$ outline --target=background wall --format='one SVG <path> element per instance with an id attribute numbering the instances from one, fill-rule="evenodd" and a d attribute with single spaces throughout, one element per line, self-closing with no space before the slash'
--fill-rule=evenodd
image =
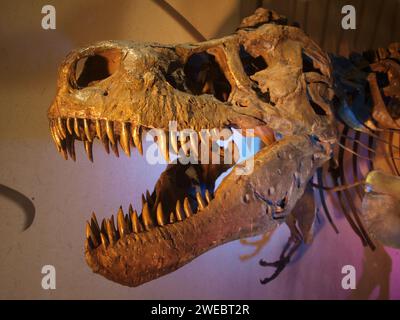
<path id="1" fill-rule="evenodd" d="M 304 1 L 241 1 L 237 0 L 203 1 L 169 0 L 169 4 L 191 23 L 195 29 L 184 27 L 162 2 L 117 0 L 113 1 L 49 1 L 28 0 L 24 1 L 1 1 L 0 6 L 0 236 L 0 298 L 52 298 L 120 298 L 124 299 L 205 298 L 290 298 L 302 299 L 315 298 L 400 298 L 400 251 L 378 246 L 376 253 L 363 248 L 341 216 L 335 218 L 341 234 L 337 235 L 322 221 L 316 225 L 316 237 L 312 246 L 303 246 L 294 260 L 278 279 L 266 286 L 259 285 L 259 280 L 272 272 L 259 266 L 257 261 L 262 258 L 272 261 L 278 257 L 289 235 L 285 226 L 281 227 L 258 253 L 246 260 L 242 255 L 251 254 L 255 250 L 236 241 L 210 251 L 176 272 L 137 288 L 126 288 L 93 274 L 86 265 L 83 254 L 84 222 L 94 210 L 100 219 L 114 213 L 119 206 L 139 205 L 141 192 L 152 188 L 163 167 L 151 167 L 136 153 L 129 159 L 122 153 L 119 160 L 105 154 L 99 144 L 94 145 L 94 165 L 87 160 L 81 145 L 77 146 L 77 163 L 63 160 L 56 151 L 50 137 L 46 113 L 55 93 L 58 66 L 68 52 L 77 47 L 103 39 L 131 39 L 137 41 L 155 41 L 166 43 L 193 41 L 202 36 L 208 39 L 233 32 L 242 18 L 252 12 L 256 6 L 262 4 L 300 22 L 311 36 L 328 51 L 345 53 L 351 50 L 385 46 L 391 41 L 400 39 L 399 1 Z M 340 6 L 351 3 L 357 7 L 358 31 L 340 31 Z M 341 267 L 347 263 L 357 267 L 358 289 L 352 292 L 341 289 Z M 41 7 L 46 4 L 55 5 L 57 12 L 57 30 L 46 31 L 41 28 Z M 44 291 L 41 286 L 41 267 L 47 264 L 55 265 L 57 273 L 57 290 Z M 34 213 L 33 225 L 24 230 Z"/>

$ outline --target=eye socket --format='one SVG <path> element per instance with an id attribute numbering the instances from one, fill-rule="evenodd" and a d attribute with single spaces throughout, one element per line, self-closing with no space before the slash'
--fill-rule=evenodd
<path id="1" fill-rule="evenodd" d="M 240 45 L 239 56 L 241 60 L 244 70 L 248 76 L 251 76 L 258 72 L 267 68 L 268 66 L 262 56 L 254 57 L 248 53 L 245 49 L 243 45 Z"/>
<path id="2" fill-rule="evenodd" d="M 118 71 L 121 61 L 121 51 L 118 49 L 108 49 L 110 50 L 101 51 L 87 57 L 83 57 L 76 62 L 75 66 L 74 79 L 78 90 L 89 86 L 99 81 L 107 78 L 113 74 L 117 69 Z"/>
<path id="3" fill-rule="evenodd" d="M 219 100 L 225 102 L 228 98 L 231 91 L 231 86 L 229 82 L 226 78 L 221 68 L 216 61 L 214 56 L 206 52 L 199 52 L 191 55 L 184 67 L 184 71 L 186 78 L 186 85 L 192 93 L 196 95 L 205 94 L 212 94 Z"/>

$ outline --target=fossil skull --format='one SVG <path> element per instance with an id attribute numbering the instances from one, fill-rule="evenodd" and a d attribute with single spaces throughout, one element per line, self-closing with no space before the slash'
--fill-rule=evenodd
<path id="1" fill-rule="evenodd" d="M 170 121 L 176 121 L 178 131 L 189 128 L 195 131 L 229 128 L 252 129 L 267 144 L 254 157 L 254 169 L 250 175 L 239 175 L 237 171 L 247 163 L 238 163 L 215 191 L 215 179 L 230 166 L 222 164 L 170 164 L 158 181 L 153 192 L 144 197 L 141 216 L 131 208 L 126 216 L 120 208 L 115 225 L 113 218 L 104 220 L 100 225 L 94 216 L 87 226 L 86 260 L 90 267 L 107 278 L 128 286 L 136 286 L 173 271 L 210 249 L 229 241 L 261 233 L 274 228 L 288 215 L 304 192 L 306 185 L 316 170 L 330 157 L 331 145 L 336 139 L 336 131 L 332 109 L 333 92 L 329 58 L 300 28 L 284 25 L 285 19 L 268 10 L 258 9 L 254 15 L 245 19 L 234 34 L 222 38 L 194 44 L 168 45 L 115 41 L 105 41 L 71 52 L 60 66 L 57 95 L 48 112 L 51 132 L 58 150 L 67 158 L 68 154 L 75 160 L 74 140 L 82 140 L 90 159 L 93 139 L 100 139 L 108 152 L 110 146 L 117 153 L 119 144 L 128 156 L 133 145 L 142 153 L 142 137 L 147 130 L 154 128 L 162 129 L 167 134 L 156 142 L 168 157 L 168 146 L 179 147 L 179 141 L 174 143 L 168 130 Z"/>

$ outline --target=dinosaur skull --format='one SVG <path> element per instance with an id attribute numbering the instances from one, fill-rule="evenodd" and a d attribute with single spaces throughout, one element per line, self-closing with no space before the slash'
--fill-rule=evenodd
<path id="1" fill-rule="evenodd" d="M 117 229 L 112 217 L 98 224 L 94 216 L 87 226 L 86 260 L 93 270 L 112 280 L 125 285 L 136 286 L 175 270 L 211 248 L 232 240 L 261 233 L 276 227 L 281 219 L 288 214 L 302 195 L 306 185 L 316 169 L 328 159 L 331 151 L 330 146 L 336 140 L 336 131 L 331 107 L 333 96 L 330 62 L 326 54 L 298 28 L 279 24 L 285 20 L 268 10 L 258 9 L 254 15 L 245 19 L 235 34 L 223 38 L 194 44 L 170 45 L 113 41 L 105 41 L 70 53 L 60 67 L 57 95 L 48 112 L 51 132 L 58 150 L 67 158 L 68 153 L 75 160 L 74 140 L 82 140 L 90 159 L 93 139 L 98 138 L 108 151 L 110 146 L 118 154 L 118 142 L 128 156 L 132 145 L 142 152 L 142 135 L 148 130 L 155 127 L 167 133 L 157 140 L 163 154 L 168 155 L 168 146 L 175 150 L 187 140 L 175 142 L 168 130 L 171 121 L 176 121 L 177 130 L 190 129 L 194 131 L 230 128 L 251 129 L 268 144 L 255 155 L 253 173 L 239 176 L 238 171 L 247 163 L 238 164 L 214 192 L 215 179 L 231 165 L 223 164 L 179 164 L 169 165 L 158 181 L 153 193 L 144 198 L 142 212 L 140 216 L 131 208 L 125 217 L 121 208 L 117 215 Z"/>

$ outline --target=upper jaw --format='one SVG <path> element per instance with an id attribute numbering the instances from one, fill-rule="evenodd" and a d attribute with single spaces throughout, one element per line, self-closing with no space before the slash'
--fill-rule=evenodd
<path id="1" fill-rule="evenodd" d="M 102 42 L 71 53 L 62 64 L 60 71 L 57 96 L 48 113 L 49 119 L 70 118 L 117 121 L 130 123 L 135 126 L 167 129 L 171 120 L 177 120 L 178 130 L 189 128 L 197 130 L 205 128 L 223 128 L 230 125 L 235 127 L 252 128 L 262 125 L 268 125 L 282 134 L 301 134 L 309 130 L 310 123 L 319 122 L 314 116 L 309 119 L 296 118 L 299 113 L 293 101 L 282 100 L 282 104 L 274 108 L 271 104 L 260 100 L 252 89 L 252 82 L 244 72 L 237 52 L 233 50 L 228 60 L 225 45 L 233 49 L 239 49 L 238 36 L 234 35 L 219 40 L 193 45 L 183 45 L 174 47 L 158 45 L 111 41 Z M 226 100 L 207 92 L 194 92 L 188 89 L 190 83 L 173 84 L 168 78 L 171 66 L 177 64 L 182 74 L 192 55 L 212 52 L 220 67 L 224 65 L 223 76 L 232 88 Z M 77 75 L 77 65 L 81 59 L 99 57 L 98 65 L 106 64 L 107 68 L 96 73 L 88 67 L 83 69 L 81 75 L 86 73 L 96 75 L 89 79 Z M 190 72 L 183 75 L 175 76 L 176 80 L 189 78 Z M 298 90 L 305 90 L 304 80 Z M 296 66 L 297 70 L 301 70 L 301 66 Z"/>
<path id="2" fill-rule="evenodd" d="M 179 61 L 179 57 L 168 47 L 156 47 L 164 53 L 168 53 L 169 61 L 164 64 L 159 51 L 155 51 L 154 47 L 133 43 L 120 48 L 118 42 L 105 42 L 77 51 L 72 52 L 66 59 L 60 69 L 57 96 L 48 111 L 48 118 L 52 121 L 74 119 L 103 120 L 129 123 L 133 126 L 167 129 L 171 121 L 176 121 L 178 130 L 190 128 L 198 131 L 202 129 L 222 128 L 230 126 L 254 128 L 256 125 L 265 124 L 257 115 L 251 113 L 247 115 L 227 101 L 221 101 L 211 94 L 193 94 L 177 89 L 168 82 L 165 74 L 169 64 Z M 87 80 L 80 80 L 77 69 L 78 62 L 82 59 L 89 59 L 95 55 L 108 60 L 109 68 L 91 81 Z M 85 66 L 81 74 L 85 73 Z"/>

